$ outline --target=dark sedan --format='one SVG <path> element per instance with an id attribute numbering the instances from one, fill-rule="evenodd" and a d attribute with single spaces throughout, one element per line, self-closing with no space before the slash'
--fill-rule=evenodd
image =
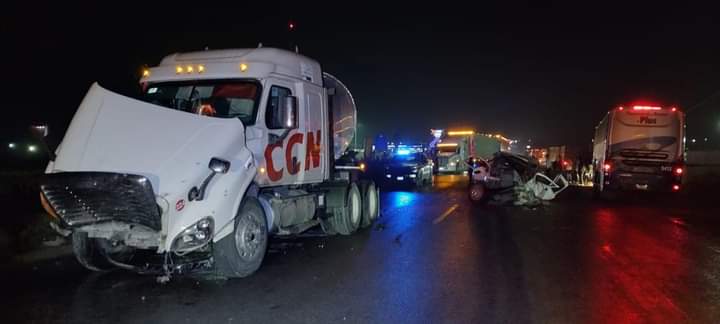
<path id="1" fill-rule="evenodd" d="M 425 185 L 431 184 L 433 175 L 431 161 L 421 153 L 411 153 L 409 154 L 396 154 L 385 167 L 385 182 L 388 184 L 402 184 L 415 186 L 419 187 Z"/>

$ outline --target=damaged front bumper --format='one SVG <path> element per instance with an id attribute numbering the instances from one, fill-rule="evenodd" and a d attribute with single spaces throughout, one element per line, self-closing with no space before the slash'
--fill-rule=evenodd
<path id="1" fill-rule="evenodd" d="M 101 172 L 63 172 L 45 175 L 40 186 L 43 205 L 65 228 L 73 229 L 89 225 L 116 222 L 144 226 L 151 230 L 158 232 L 162 230 L 161 209 L 157 204 L 151 183 L 146 177 L 138 175 Z"/>
<path id="2" fill-rule="evenodd" d="M 67 236 L 76 231 L 87 233 L 89 238 L 104 239 L 108 242 L 120 242 L 124 245 L 136 249 L 131 260 L 116 261 L 110 253 L 103 253 L 108 262 L 116 267 L 144 274 L 183 274 L 207 271 L 213 267 L 212 248 L 213 221 L 208 216 L 182 232 L 175 241 L 174 247 L 178 250 L 160 252 L 165 240 L 162 222 L 162 208 L 158 205 L 151 183 L 146 177 L 139 175 L 103 172 L 63 172 L 45 175 L 40 185 L 42 205 L 53 218 L 52 226 L 58 233 Z M 201 233 L 203 239 L 199 244 L 196 239 Z M 183 246 L 185 251 L 179 252 Z"/>

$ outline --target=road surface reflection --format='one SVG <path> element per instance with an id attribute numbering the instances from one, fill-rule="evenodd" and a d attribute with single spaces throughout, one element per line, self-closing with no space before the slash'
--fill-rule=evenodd
<path id="1" fill-rule="evenodd" d="M 686 245 L 688 238 L 687 230 L 675 222 L 671 222 L 662 217 L 658 217 L 652 222 L 658 222 L 657 226 L 639 226 L 638 217 L 647 216 L 647 211 L 630 208 L 603 208 L 596 211 L 591 220 L 591 236 L 589 240 L 592 251 L 588 254 L 588 279 L 587 283 L 593 322 L 604 323 L 634 323 L 644 321 L 659 323 L 674 323 L 688 321 L 687 314 L 678 306 L 675 297 L 687 294 L 688 287 L 684 279 L 688 274 L 688 259 Z"/>

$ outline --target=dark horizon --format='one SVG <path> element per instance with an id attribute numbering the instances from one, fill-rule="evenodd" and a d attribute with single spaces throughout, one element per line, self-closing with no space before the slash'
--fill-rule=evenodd
<path id="1" fill-rule="evenodd" d="M 156 19 L 148 13 L 135 12 L 128 16 L 91 6 L 71 15 L 55 15 L 52 7 L 17 9 L 9 14 L 4 30 L 10 30 L 8 72 L 13 78 L 6 110 L 11 112 L 2 122 L 3 137 L 24 135 L 28 123 L 49 122 L 57 132 L 63 131 L 93 81 L 121 94 L 134 95 L 142 65 L 155 65 L 167 54 L 191 50 L 265 46 L 288 48 L 297 43 L 301 53 L 319 61 L 325 70 L 347 83 L 358 104 L 360 122 L 372 133 L 397 134 L 412 141 L 428 139 L 430 127 L 472 127 L 482 132 L 502 133 L 523 143 L 529 138 L 537 145 L 566 144 L 579 147 L 589 146 L 593 128 L 607 110 L 618 105 L 641 101 L 691 110 L 719 91 L 720 45 L 712 39 L 720 30 L 710 13 L 699 8 L 683 14 L 679 11 L 623 12 L 611 6 L 586 15 L 565 6 L 546 5 L 517 9 L 487 8 L 482 13 L 436 14 L 373 13 L 342 17 L 292 10 L 280 13 L 231 19 L 231 13 L 219 13 L 192 32 L 184 31 L 194 28 L 171 13 L 158 21 L 158 30 L 137 25 L 137 20 Z M 716 106 L 705 103 L 695 111 L 715 117 Z M 294 22 L 297 29 L 290 35 L 286 24 Z"/>

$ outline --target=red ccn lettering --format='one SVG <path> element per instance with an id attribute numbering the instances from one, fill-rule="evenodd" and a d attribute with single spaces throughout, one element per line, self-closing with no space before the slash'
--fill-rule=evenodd
<path id="1" fill-rule="evenodd" d="M 275 148 L 282 148 L 282 142 L 279 143 L 271 144 L 267 146 L 264 154 L 267 166 L 267 172 L 268 176 L 271 181 L 277 181 L 281 179 L 283 174 L 283 168 L 279 169 L 280 170 L 275 170 L 272 157 L 272 153 Z"/>
<path id="2" fill-rule="evenodd" d="M 307 133 L 307 143 L 305 165 L 305 169 L 306 171 L 310 169 L 311 159 L 312 161 L 313 168 L 317 168 L 320 164 L 321 142 L 321 130 L 316 130 L 317 135 L 315 136 L 312 131 Z"/>
<path id="3" fill-rule="evenodd" d="M 292 156 L 292 152 L 293 146 L 297 144 L 301 144 L 303 140 L 303 133 L 297 133 L 292 135 L 288 141 L 286 152 L 286 164 L 288 167 L 288 174 L 294 175 L 298 173 L 300 169 L 300 164 L 297 160 L 297 158 Z"/>

